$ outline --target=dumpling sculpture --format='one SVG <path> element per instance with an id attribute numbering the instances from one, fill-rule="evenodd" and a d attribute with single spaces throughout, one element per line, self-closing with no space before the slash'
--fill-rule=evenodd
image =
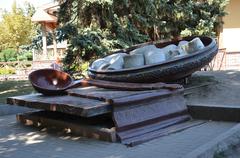
<path id="1" fill-rule="evenodd" d="M 91 65 L 91 68 L 95 70 L 103 70 L 107 68 L 110 64 L 110 63 L 103 58 L 99 59 L 98 59 L 94 61 Z"/>
<path id="2" fill-rule="evenodd" d="M 177 46 L 173 44 L 171 44 L 162 48 L 161 49 L 164 53 L 166 56 L 167 61 L 168 60 L 172 58 L 177 55 L 178 55 L 178 52 L 175 50 L 177 50 Z"/>
<path id="3" fill-rule="evenodd" d="M 145 63 L 143 54 L 140 53 L 138 54 L 127 55 L 123 57 L 124 59 L 124 64 L 123 68 L 129 68 L 140 67 L 144 65 L 144 63 Z"/>
<path id="4" fill-rule="evenodd" d="M 164 61 L 166 60 L 166 56 L 162 50 L 158 48 L 154 45 L 149 45 L 139 48 L 136 49 L 130 52 L 130 56 L 133 55 L 141 55 L 139 54 L 143 55 L 144 63 L 146 65 L 148 65 Z M 131 65 L 136 67 L 138 65 L 134 64 L 136 65 Z M 140 61 L 140 56 L 138 57 L 139 59 Z"/>
<path id="5" fill-rule="evenodd" d="M 163 50 L 159 48 L 155 47 L 154 49 L 148 50 L 148 51 L 144 53 L 145 63 L 147 65 L 148 65 L 161 62 L 166 61 L 167 57 L 166 59 L 166 54 L 164 54 Z"/>
<path id="6" fill-rule="evenodd" d="M 178 55 L 174 56 L 175 57 L 181 57 L 186 55 L 189 54 L 180 47 L 183 45 L 189 44 L 188 43 L 188 41 L 181 41 L 178 43 L 177 50 L 175 51 L 178 51 L 174 53 Z"/>
<path id="7" fill-rule="evenodd" d="M 124 59 L 122 58 L 128 54 L 124 53 L 116 53 L 118 54 L 113 54 L 104 58 L 104 59 L 108 61 L 110 65 L 107 67 L 107 70 L 118 70 L 122 69 L 124 64 Z"/>
<path id="8" fill-rule="evenodd" d="M 139 48 L 133 50 L 129 52 L 130 55 L 137 54 L 142 54 L 145 55 L 143 54 L 150 50 L 156 49 L 156 46 L 152 44 L 148 45 L 146 45 Z"/>
<path id="9" fill-rule="evenodd" d="M 108 56 L 104 58 L 98 59 L 92 63 L 91 68 L 97 70 L 119 70 L 123 68 L 124 62 L 123 57 L 128 54 L 124 53 L 115 53 L 117 54 L 113 54 Z"/>
<path id="10" fill-rule="evenodd" d="M 189 42 L 180 46 L 182 50 L 184 50 L 187 54 L 191 54 L 204 48 L 205 47 L 201 40 L 199 40 L 201 39 L 197 37 L 195 38 Z"/>
<path id="11" fill-rule="evenodd" d="M 176 57 L 187 55 L 187 53 L 182 49 L 180 47 L 173 44 L 171 44 L 162 48 L 161 49 L 166 56 L 167 61 L 168 60 L 172 59 Z"/>
<path id="12" fill-rule="evenodd" d="M 189 41 L 180 41 L 177 46 L 173 44 L 171 44 L 162 48 L 158 48 L 154 45 L 153 44 L 149 45 L 146 45 L 136 49 L 132 50 L 129 54 L 123 53 L 118 53 L 110 55 L 104 58 L 100 59 L 97 60 L 92 63 L 91 68 L 97 70 L 120 70 L 124 68 L 131 68 L 140 67 L 145 65 L 149 65 L 162 62 L 178 57 L 184 56 L 198 51 L 204 48 L 205 47 L 200 38 L 197 37 L 192 40 L 188 42 Z"/>
<path id="13" fill-rule="evenodd" d="M 178 48 L 181 48 L 182 45 L 184 45 L 188 44 L 188 41 L 182 40 L 184 41 L 180 41 L 178 44 Z"/>

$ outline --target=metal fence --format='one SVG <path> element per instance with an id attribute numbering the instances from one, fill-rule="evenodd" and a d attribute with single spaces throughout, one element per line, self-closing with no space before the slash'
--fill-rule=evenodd
<path id="1" fill-rule="evenodd" d="M 0 62 L 0 69 L 1 71 L 0 76 L 0 80 L 22 80 L 27 79 L 27 77 L 29 73 L 32 69 L 32 61 L 16 61 L 12 62 Z"/>
<path id="2" fill-rule="evenodd" d="M 50 68 L 52 63 L 55 61 L 53 60 L 41 60 L 37 61 L 23 61 L 5 62 L 0 62 L 0 70 L 2 73 L 0 72 L 0 81 L 5 80 L 24 80 L 28 78 L 29 73 L 35 70 L 43 68 Z M 6 73 L 3 73 L 4 72 Z"/>

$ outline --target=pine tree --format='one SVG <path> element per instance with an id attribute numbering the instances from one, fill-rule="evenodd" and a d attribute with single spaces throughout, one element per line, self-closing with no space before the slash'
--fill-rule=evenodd
<path id="1" fill-rule="evenodd" d="M 65 60 L 68 69 L 77 69 L 82 60 L 92 60 L 97 57 L 105 55 L 110 52 L 115 50 L 132 46 L 132 45 L 148 41 L 175 38 L 182 36 L 204 35 L 211 36 L 216 36 L 216 29 L 223 23 L 219 20 L 226 14 L 224 10 L 229 0 L 163 0 L 89 0 L 69 0 L 65 1 L 59 0 L 61 3 L 59 14 L 59 22 L 61 27 L 59 31 L 59 40 L 68 40 L 69 46 Z"/>

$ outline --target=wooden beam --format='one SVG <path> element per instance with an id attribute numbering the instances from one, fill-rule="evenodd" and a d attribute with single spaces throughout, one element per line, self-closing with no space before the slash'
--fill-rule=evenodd
<path id="1" fill-rule="evenodd" d="M 116 142 L 117 141 L 115 129 L 111 120 L 112 119 L 107 116 L 103 116 L 99 117 L 89 118 L 88 119 L 76 116 L 59 113 L 57 112 L 40 111 L 38 112 L 26 113 L 17 115 L 17 120 L 23 124 L 37 127 L 51 129 L 53 128 L 64 133 L 91 138 L 97 139 L 100 140 L 112 142 Z"/>
<path id="2" fill-rule="evenodd" d="M 55 60 L 56 60 L 58 56 L 57 49 L 57 43 L 56 39 L 55 30 L 52 31 L 53 39 L 53 48 L 54 56 Z"/>
<path id="3" fill-rule="evenodd" d="M 37 109 L 41 109 L 51 111 L 61 112 L 63 113 L 75 115 L 85 117 L 90 117 L 107 113 L 111 113 L 111 106 L 108 104 L 104 102 L 96 100 L 84 98 L 69 96 L 44 96 L 40 94 L 29 94 L 31 95 L 27 95 L 12 97 L 7 98 L 7 103 L 13 105 L 23 106 Z"/>
<path id="4" fill-rule="evenodd" d="M 47 36 L 46 27 L 44 22 L 42 22 L 41 25 L 42 36 L 43 48 L 42 46 L 43 51 L 44 59 L 47 59 Z"/>

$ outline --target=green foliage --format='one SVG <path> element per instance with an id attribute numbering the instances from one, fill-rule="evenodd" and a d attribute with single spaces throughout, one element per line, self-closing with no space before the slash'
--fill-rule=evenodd
<path id="1" fill-rule="evenodd" d="M 35 35 L 35 26 L 36 25 L 31 22 L 31 17 L 34 11 L 34 8 L 30 5 L 28 3 L 26 10 L 22 8 L 18 8 L 16 7 L 16 3 L 15 1 L 10 12 L 4 12 L 2 16 L 2 20 L 0 23 L 0 50 L 11 48 L 17 51 L 18 51 L 19 47 L 22 45 L 30 44 L 33 36 Z"/>
<path id="2" fill-rule="evenodd" d="M 32 52 L 30 51 L 22 51 L 19 53 L 18 53 L 13 49 L 6 49 L 0 52 L 0 62 L 4 62 L 17 61 L 31 61 L 32 59 Z"/>
<path id="3" fill-rule="evenodd" d="M 21 52 L 22 53 L 18 56 L 18 60 L 21 61 L 31 61 L 33 59 L 32 54 L 32 52 L 30 51 L 25 51 Z"/>
<path id="4" fill-rule="evenodd" d="M 202 35 L 215 36 L 217 28 L 222 24 L 220 19 L 226 14 L 224 10 L 228 1 L 229 0 L 181 0 L 177 1 L 161 0 L 137 0 L 139 1 L 131 0 L 72 0 L 64 1 L 58 0 L 63 2 L 60 7 L 59 16 L 60 27 L 59 34 L 59 40 L 68 40 L 69 46 L 65 60 L 66 68 L 69 69 L 80 69 L 80 64 L 85 60 L 91 60 L 105 55 L 111 51 L 118 49 L 124 48 L 147 41 L 174 38 L 181 36 Z"/>
<path id="5" fill-rule="evenodd" d="M 11 49 L 6 49 L 1 52 L 0 53 L 0 61 L 3 62 L 13 61 L 17 61 L 17 52 L 15 50 Z"/>
<path id="6" fill-rule="evenodd" d="M 39 24 L 36 28 L 36 35 L 33 37 L 32 42 L 29 46 L 28 44 L 28 48 L 38 50 L 42 50 L 43 45 L 42 38 L 42 32 Z M 47 45 L 51 45 L 53 44 L 53 40 L 52 33 L 48 32 L 47 41 Z"/>
<path id="7" fill-rule="evenodd" d="M 224 10 L 229 1 L 227 0 L 206 0 L 208 1 L 196 2 L 196 1 L 191 4 L 192 8 L 191 7 L 193 20 L 189 18 L 186 22 L 186 26 L 185 29 L 181 31 L 181 35 L 185 36 L 198 35 L 202 35 L 215 36 L 218 34 L 217 30 L 223 23 L 220 18 L 227 14 Z"/>
<path id="8" fill-rule="evenodd" d="M 31 51 L 27 51 L 23 53 L 25 57 L 27 60 L 28 61 L 32 61 L 33 59 L 33 55 Z"/>
<path id="9" fill-rule="evenodd" d="M 84 62 L 81 66 L 82 74 L 85 76 L 87 76 L 87 70 L 89 66 L 89 62 Z"/>
<path id="10" fill-rule="evenodd" d="M 15 69 L 10 67 L 6 68 L 0 68 L 0 75 L 4 75 L 15 74 Z"/>

